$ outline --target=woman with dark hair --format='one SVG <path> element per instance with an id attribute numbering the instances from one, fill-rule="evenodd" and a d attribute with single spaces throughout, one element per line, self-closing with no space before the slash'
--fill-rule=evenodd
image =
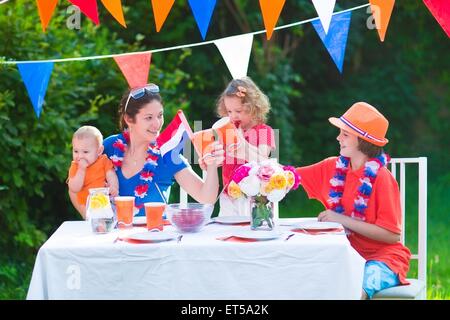
<path id="1" fill-rule="evenodd" d="M 207 176 L 204 181 L 194 172 L 185 158 L 181 155 L 164 158 L 160 156 L 159 148 L 156 141 L 164 122 L 163 105 L 158 86 L 154 84 L 148 84 L 143 87 L 134 88 L 126 92 L 121 101 L 119 108 L 120 128 L 123 132 L 104 139 L 105 154 L 113 161 L 119 181 L 119 196 L 135 196 L 135 204 L 139 211 L 139 216 L 145 215 L 143 204 L 147 202 L 165 202 L 169 197 L 171 184 L 176 180 L 183 189 L 197 201 L 201 203 L 214 203 L 218 194 L 219 185 L 217 169 L 224 162 L 223 146 L 216 142 L 214 143 L 212 157 L 208 157 L 203 160 L 206 165 Z"/>

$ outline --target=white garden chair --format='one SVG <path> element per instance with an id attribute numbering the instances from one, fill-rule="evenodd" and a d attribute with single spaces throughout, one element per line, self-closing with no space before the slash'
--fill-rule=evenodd
<path id="1" fill-rule="evenodd" d="M 405 229 L 407 222 L 405 215 L 406 193 L 405 174 L 406 176 L 406 164 L 418 164 L 418 249 L 417 253 L 413 253 L 411 258 L 418 260 L 418 275 L 417 279 L 407 278 L 411 285 L 393 287 L 383 290 L 374 295 L 374 299 L 426 299 L 427 288 L 426 284 L 427 278 L 427 157 L 420 157 L 416 158 L 391 158 L 391 171 L 393 175 L 397 180 L 399 184 L 401 200 L 402 210 L 403 231 L 401 235 L 401 242 L 405 244 Z M 399 177 L 397 177 L 397 167 L 400 167 Z"/>

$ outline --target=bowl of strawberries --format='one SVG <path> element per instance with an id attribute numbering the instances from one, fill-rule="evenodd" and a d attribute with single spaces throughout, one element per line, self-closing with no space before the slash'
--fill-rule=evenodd
<path id="1" fill-rule="evenodd" d="M 179 232 L 184 233 L 191 233 L 200 231 L 210 220 L 214 208 L 213 204 L 190 203 L 184 204 L 176 203 L 167 205 L 166 210 L 167 217 L 171 223 Z"/>

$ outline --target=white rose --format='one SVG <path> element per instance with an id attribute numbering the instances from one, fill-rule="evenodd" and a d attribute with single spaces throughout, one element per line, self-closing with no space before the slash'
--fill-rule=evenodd
<path id="1" fill-rule="evenodd" d="M 241 180 L 240 184 L 239 182 L 239 187 L 240 187 L 242 192 L 243 192 L 248 196 L 255 196 L 259 193 L 260 187 L 260 182 L 257 176 L 253 175 L 249 175 L 249 176 Z"/>
<path id="2" fill-rule="evenodd" d="M 253 176 L 256 175 L 260 167 L 256 162 L 250 162 L 251 164 L 251 169 L 250 169 L 248 174 L 249 176 Z"/>
<path id="3" fill-rule="evenodd" d="M 267 199 L 272 202 L 278 202 L 282 200 L 285 196 L 286 195 L 285 190 L 276 190 L 276 189 L 272 191 L 267 195 Z"/>

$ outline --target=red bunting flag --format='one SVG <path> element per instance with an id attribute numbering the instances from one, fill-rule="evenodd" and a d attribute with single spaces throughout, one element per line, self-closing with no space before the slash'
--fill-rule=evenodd
<path id="1" fill-rule="evenodd" d="M 285 0 L 261 0 L 259 1 L 262 14 L 268 40 L 270 40 L 272 34 L 280 15 L 285 3 Z"/>
<path id="2" fill-rule="evenodd" d="M 48 25 L 50 21 L 58 2 L 58 0 L 36 0 L 40 18 L 43 31 L 45 32 Z"/>
<path id="3" fill-rule="evenodd" d="M 372 14 L 374 18 L 380 40 L 383 42 L 385 37 L 385 36 L 391 16 L 394 6 L 396 0 L 370 0 Z"/>
<path id="4" fill-rule="evenodd" d="M 449 38 L 450 36 L 450 1 L 448 0 L 424 0 L 424 3 L 427 7 L 434 17 L 438 22 L 446 33 Z"/>
<path id="5" fill-rule="evenodd" d="M 156 26 L 156 30 L 158 33 L 161 29 L 175 1 L 176 0 L 152 0 L 152 4 L 153 12 Z"/>
<path id="6" fill-rule="evenodd" d="M 101 0 L 101 1 L 104 6 L 111 14 L 122 26 L 126 28 L 126 24 L 122 8 L 122 5 L 121 0 Z"/>
<path id="7" fill-rule="evenodd" d="M 113 57 L 118 65 L 126 79 L 131 89 L 132 88 L 139 87 L 147 84 L 149 72 L 150 71 L 151 53 L 141 53 L 137 54 L 131 54 Z"/>
<path id="8" fill-rule="evenodd" d="M 72 4 L 79 7 L 81 11 L 82 12 L 92 21 L 97 25 L 99 24 L 99 18 L 97 5 L 97 1 L 95 0 L 69 0 Z"/>

